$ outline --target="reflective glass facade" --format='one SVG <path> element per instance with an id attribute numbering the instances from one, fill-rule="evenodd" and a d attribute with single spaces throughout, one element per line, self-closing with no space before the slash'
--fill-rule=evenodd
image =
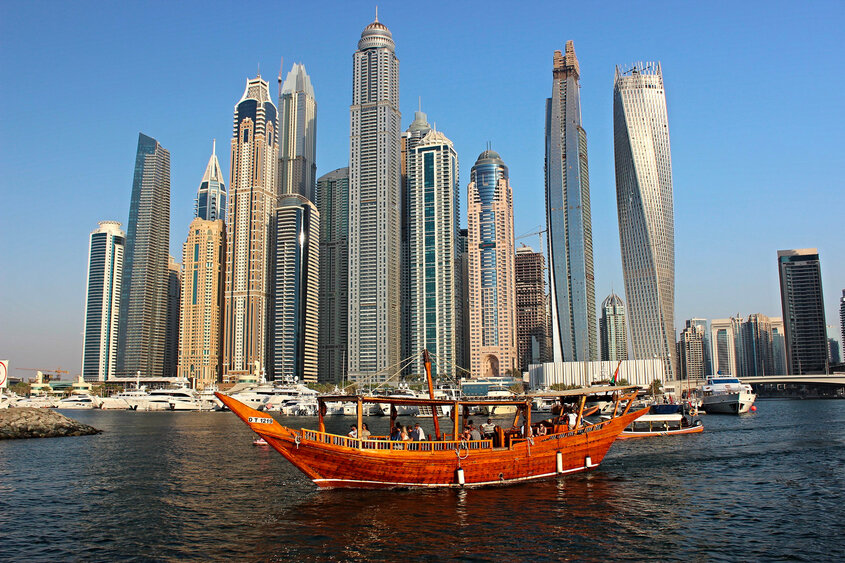
<path id="1" fill-rule="evenodd" d="M 574 51 L 573 41 L 568 41 L 564 56 L 559 50 L 554 53 L 552 96 L 547 100 L 546 109 L 545 162 L 547 235 L 550 272 L 551 324 L 552 355 L 554 361 L 590 361 L 598 359 L 598 345 L 596 327 L 595 291 L 590 198 L 586 133 L 581 125 L 579 64 Z"/>
<path id="2" fill-rule="evenodd" d="M 667 110 L 660 63 L 639 63 L 624 72 L 617 68 L 614 83 L 614 143 L 617 201 L 622 261 L 633 360 L 661 359 L 664 363 L 667 379 L 674 379 L 677 374 L 677 364 L 674 327 L 674 219 L 672 173 Z"/>
<path id="3" fill-rule="evenodd" d="M 117 376 L 161 377 L 164 372 L 164 361 L 167 319 L 169 238 L 170 224 L 170 154 L 156 140 L 143 134 L 139 134 L 126 239 L 123 279 L 121 291 L 117 370 Z"/>

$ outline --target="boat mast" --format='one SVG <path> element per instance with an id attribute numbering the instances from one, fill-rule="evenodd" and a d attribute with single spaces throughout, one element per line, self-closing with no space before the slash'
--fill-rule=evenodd
<path id="1" fill-rule="evenodd" d="M 423 360 L 429 392 L 429 397 L 433 400 L 435 399 L 431 371 L 431 360 L 427 348 L 422 351 L 423 356 Z M 435 439 L 440 440 L 440 434 L 439 423 L 436 410 L 437 405 L 432 404 L 431 408 L 435 432 Z"/>

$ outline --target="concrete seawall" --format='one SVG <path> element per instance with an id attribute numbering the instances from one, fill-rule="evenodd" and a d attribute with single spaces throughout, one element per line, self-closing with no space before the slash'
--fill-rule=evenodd
<path id="1" fill-rule="evenodd" d="M 101 433 L 102 431 L 76 421 L 50 409 L 25 407 L 19 408 L 16 407 L 0 410 L 0 440 L 7 439 L 38 438 L 88 435 Z"/>

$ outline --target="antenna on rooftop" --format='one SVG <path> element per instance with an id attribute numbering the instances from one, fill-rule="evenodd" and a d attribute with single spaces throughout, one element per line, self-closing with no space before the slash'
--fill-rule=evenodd
<path id="1" fill-rule="evenodd" d="M 280 63 L 280 67 L 278 77 L 278 83 L 279 97 L 281 97 L 282 83 L 283 61 L 283 57 L 281 57 Z"/>

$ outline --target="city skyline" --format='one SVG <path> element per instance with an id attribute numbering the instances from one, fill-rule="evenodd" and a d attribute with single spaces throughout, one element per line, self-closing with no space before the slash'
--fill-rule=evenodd
<path id="1" fill-rule="evenodd" d="M 585 101 L 584 126 L 590 133 L 590 168 L 595 232 L 610 230 L 610 237 L 596 238 L 596 289 L 601 295 L 622 284 L 618 247 L 614 246 L 616 207 L 607 194 L 612 194 L 612 157 L 612 140 L 607 127 L 610 118 L 609 89 L 612 65 L 647 58 L 660 59 L 667 73 L 668 104 L 672 122 L 677 222 L 692 225 L 703 213 L 711 213 L 720 224 L 732 223 L 731 236 L 714 236 L 709 228 L 707 246 L 700 243 L 704 221 L 684 233 L 678 228 L 677 249 L 676 328 L 683 319 L 697 316 L 711 318 L 726 316 L 737 310 L 760 312 L 780 317 L 777 273 L 770 260 L 778 248 L 819 247 L 826 298 L 825 306 L 828 318 L 838 318 L 838 294 L 843 286 L 842 243 L 831 229 L 822 226 L 834 216 L 827 210 L 843 200 L 841 189 L 819 171 L 837 159 L 826 146 L 814 146 L 814 155 L 798 153 L 797 157 L 815 169 L 809 176 L 802 172 L 801 180 L 776 166 L 779 149 L 767 151 L 766 141 L 757 147 L 770 167 L 779 169 L 776 179 L 768 169 L 743 160 L 741 169 L 736 161 L 718 159 L 724 175 L 706 168 L 720 150 L 707 143 L 708 128 L 704 126 L 709 102 L 721 107 L 730 101 L 727 118 L 735 139 L 722 140 L 737 152 L 749 134 L 733 106 L 740 106 L 758 120 L 761 133 L 772 130 L 762 120 L 765 113 L 756 114 L 747 106 L 761 102 L 752 94 L 742 96 L 742 80 L 757 80 L 764 87 L 763 68 L 775 69 L 774 62 L 760 61 L 759 69 L 748 69 L 739 62 L 728 64 L 727 52 L 737 39 L 729 32 L 723 44 L 707 51 L 707 60 L 731 72 L 731 90 L 709 90 L 707 101 L 687 87 L 696 58 L 683 62 L 671 45 L 686 43 L 677 33 L 669 33 L 662 45 L 626 36 L 611 53 L 585 36 L 590 26 L 580 27 L 574 22 L 553 33 L 531 10 L 520 18 L 533 18 L 532 25 L 544 38 L 540 47 L 534 39 L 514 49 L 525 64 L 515 71 L 527 86 L 516 96 L 513 84 L 499 96 L 479 96 L 465 77 L 459 80 L 464 92 L 420 84 L 425 81 L 424 49 L 419 47 L 425 37 L 414 30 L 415 21 L 397 6 L 382 6 L 381 16 L 400 44 L 403 67 L 402 99 L 414 108 L 419 96 L 455 142 L 457 153 L 471 159 L 479 144 L 492 137 L 493 147 L 506 157 L 514 184 L 515 235 L 531 231 L 544 220 L 535 208 L 538 198 L 537 178 L 542 179 L 542 105 L 547 93 L 547 69 L 549 54 L 570 36 L 577 41 L 585 75 L 589 67 L 590 79 L 585 78 L 581 96 Z M 95 141 L 86 154 L 73 150 L 56 149 L 47 141 L 51 159 L 37 171 L 27 164 L 26 142 L 14 144 L 0 162 L 9 173 L 2 190 L 10 195 L 12 216 L 2 224 L 2 240 L 14 242 L 4 245 L 3 256 L 16 272 L 7 272 L 0 280 L 2 294 L 17 296 L 3 303 L 3 317 L 16 320 L 0 333 L 0 340 L 14 365 L 62 365 L 71 369 L 80 364 L 81 346 L 80 323 L 83 307 L 85 258 L 89 225 L 101 220 L 117 220 L 126 224 L 130 182 L 127 163 L 133 149 L 125 150 L 139 130 L 152 134 L 172 151 L 174 164 L 170 255 L 179 256 L 195 198 L 196 169 L 207 161 L 207 141 L 224 137 L 232 102 L 247 75 L 254 75 L 256 57 L 273 69 L 281 53 L 306 63 L 319 91 L 340 90 L 346 100 L 339 104 L 332 97 L 321 98 L 321 139 L 332 138 L 326 151 L 321 142 L 318 174 L 346 165 L 346 159 L 336 157 L 347 149 L 348 108 L 349 46 L 373 15 L 356 8 L 345 13 L 350 22 L 329 21 L 334 36 L 326 47 L 339 62 L 336 71 L 327 70 L 328 52 L 318 56 L 308 53 L 314 42 L 301 39 L 279 46 L 263 37 L 263 45 L 236 64 L 226 58 L 215 80 L 217 92 L 209 93 L 189 87 L 187 92 L 199 107 L 189 112 L 197 123 L 179 134 L 185 127 L 157 94 L 141 101 L 142 92 L 119 91 L 122 104 L 133 106 L 132 118 L 122 120 L 119 125 L 109 122 L 103 132 L 87 136 Z M 66 172 L 63 152 L 74 158 L 72 189 L 77 187 L 71 214 L 52 216 L 52 209 L 40 208 L 47 220 L 44 231 L 59 241 L 47 250 L 37 237 L 25 242 L 13 236 L 16 226 L 35 219 L 29 201 L 42 190 L 29 188 L 50 185 L 51 170 Z M 748 224 L 745 229 L 765 226 L 780 213 L 777 202 L 788 201 L 790 208 L 813 209 L 804 213 L 807 218 L 791 218 L 790 227 L 755 240 L 744 240 L 742 245 L 732 246 L 738 235 L 733 224 L 740 219 Z M 828 36 L 808 34 L 809 25 L 798 28 L 790 53 L 779 53 L 779 66 L 795 56 L 806 67 L 820 69 L 825 65 L 806 55 L 820 51 Z M 840 128 L 841 109 L 816 101 L 815 105 L 828 109 L 822 125 L 816 116 L 809 102 L 798 108 L 803 126 L 824 142 L 826 128 Z M 38 279 L 23 274 L 31 256 L 56 264 L 63 271 L 60 280 Z M 517 114 L 500 114 L 491 125 L 482 125 L 488 109 L 506 107 L 505 96 L 516 98 L 521 106 L 531 106 L 527 123 Z M 830 79 L 816 70 L 813 84 L 805 85 L 802 100 L 817 99 L 821 82 L 831 94 Z M 69 147 L 68 135 L 76 120 L 70 111 L 62 115 L 57 138 Z M 4 65 L 4 72 L 17 71 L 29 76 L 38 66 L 22 70 L 23 61 L 33 61 L 37 53 Z M 128 61 L 152 82 L 166 70 L 150 68 L 136 58 Z M 717 193 L 734 195 L 708 207 L 709 189 L 723 182 L 725 176 L 730 181 Z M 227 101 L 223 110 L 206 111 L 207 104 L 220 92 Z M 716 275 L 697 266 L 717 258 L 724 262 Z M 11 11 L 24 30 L 28 20 L 23 6 Z M 20 108 L 19 96 L 4 88 L 3 100 Z M 463 64 L 461 58 L 454 63 L 458 73 L 486 71 Z M 2 128 L 2 139 L 11 140 L 16 116 Z M 82 84 L 77 78 L 62 81 L 72 92 Z M 7 22 L 10 52 L 14 53 L 16 37 Z M 179 69 L 189 74 L 183 82 L 192 83 L 194 71 L 183 63 Z M 42 337 L 58 343 L 52 350 L 44 350 Z M 722 275 L 732 267 L 744 275 L 733 278 Z M 828 20 L 841 21 L 841 9 L 828 16 Z M 468 120 L 478 129 L 468 135 Z M 181 107 L 178 97 L 170 102 L 174 108 Z M 512 68 L 507 59 L 494 63 Z M 171 40 L 162 42 L 170 48 L 176 48 Z M 94 86 L 107 86 L 102 78 Z M 184 95 L 168 91 L 167 97 Z M 11 190 L 12 185 L 31 189 Z M 734 75 L 741 69 L 748 77 Z M 80 48 L 71 42 L 70 52 Z M 483 43 L 471 51 L 480 53 Z M 467 104 L 479 107 L 469 112 Z M 47 27 L 55 24 L 48 16 Z M 761 16 L 771 24 L 771 16 Z M 695 123 L 702 131 L 692 130 Z"/>

